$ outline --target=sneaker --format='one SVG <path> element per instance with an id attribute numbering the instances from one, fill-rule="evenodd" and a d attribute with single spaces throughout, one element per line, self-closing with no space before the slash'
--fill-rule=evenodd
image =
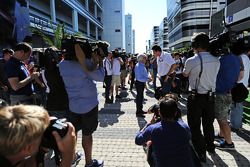
<path id="1" fill-rule="evenodd" d="M 214 136 L 214 140 L 218 142 L 220 142 L 226 139 L 223 138 L 225 137 L 223 137 L 218 134 Z"/>
<path id="2" fill-rule="evenodd" d="M 103 167 L 104 165 L 104 161 L 103 160 L 99 160 L 93 159 L 92 162 L 93 163 L 89 165 L 85 165 L 85 167 Z"/>
<path id="3" fill-rule="evenodd" d="M 217 148 L 221 150 L 235 150 L 235 147 L 233 141 L 232 144 L 228 144 L 226 141 L 222 141 L 218 144 L 216 144 L 216 148 Z"/>
<path id="4" fill-rule="evenodd" d="M 76 154 L 75 158 L 72 163 L 71 166 L 72 167 L 76 167 L 79 163 L 82 158 L 83 154 L 82 152 L 76 152 Z"/>

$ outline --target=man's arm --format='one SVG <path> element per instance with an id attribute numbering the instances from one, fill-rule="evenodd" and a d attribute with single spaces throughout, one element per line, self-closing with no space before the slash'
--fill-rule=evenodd
<path id="1" fill-rule="evenodd" d="M 151 140 L 151 136 L 152 126 L 149 125 L 151 124 L 146 124 L 146 125 L 141 131 L 137 133 L 135 140 L 135 144 L 139 145 L 143 145 L 144 144 L 148 141 Z"/>
<path id="2" fill-rule="evenodd" d="M 23 80 L 19 81 L 20 80 L 16 77 L 8 78 L 8 80 L 13 90 L 16 91 L 20 89 L 21 88 L 22 88 L 32 81 L 33 79 L 38 78 L 38 75 L 40 75 L 36 72 L 33 73 L 29 76 Z"/>
<path id="3" fill-rule="evenodd" d="M 165 77 L 164 82 L 168 82 L 167 81 L 169 77 L 169 75 L 173 73 L 177 67 L 176 63 L 172 64 L 169 71 L 166 75 L 166 79 Z"/>

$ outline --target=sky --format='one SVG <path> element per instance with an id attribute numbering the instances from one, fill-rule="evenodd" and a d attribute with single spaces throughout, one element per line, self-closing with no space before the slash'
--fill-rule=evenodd
<path id="1" fill-rule="evenodd" d="M 146 51 L 146 40 L 150 39 L 151 31 L 152 33 L 153 26 L 159 26 L 163 19 L 167 14 L 166 0 L 124 0 L 125 4 L 125 14 L 129 14 L 128 13 L 132 15 L 132 29 L 135 29 L 135 53 L 142 53 Z"/>

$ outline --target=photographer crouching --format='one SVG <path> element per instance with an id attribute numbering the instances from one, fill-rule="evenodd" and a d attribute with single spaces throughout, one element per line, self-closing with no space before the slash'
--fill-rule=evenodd
<path id="1" fill-rule="evenodd" d="M 47 112 L 44 108 L 38 106 L 28 105 L 17 105 L 13 106 L 9 106 L 1 108 L 0 113 L 0 162 L 1 166 L 8 167 L 36 167 L 44 165 L 44 157 L 40 155 L 44 155 L 44 148 L 41 147 L 42 139 L 46 130 L 50 129 L 50 120 L 49 116 Z M 67 122 L 66 124 L 67 130 L 64 137 L 61 137 L 60 130 L 53 129 L 50 134 L 50 135 L 54 137 L 57 147 L 61 154 L 60 167 L 70 167 L 73 160 L 74 150 L 76 142 L 75 130 L 72 124 Z"/>
<path id="2" fill-rule="evenodd" d="M 191 136 L 190 130 L 188 126 L 181 118 L 180 110 L 178 108 L 176 100 L 172 98 L 168 97 L 163 97 L 159 102 L 159 110 L 155 107 L 151 107 L 149 110 L 154 113 L 153 119 L 136 135 L 135 142 L 138 145 L 142 145 L 150 143 L 152 146 L 152 156 L 153 162 L 150 162 L 150 166 L 162 167 L 171 166 L 176 166 L 180 167 L 183 166 L 187 166 L 191 167 L 195 165 L 194 164 L 192 158 L 192 153 L 190 144 Z M 157 115 L 159 114 L 160 118 Z"/>

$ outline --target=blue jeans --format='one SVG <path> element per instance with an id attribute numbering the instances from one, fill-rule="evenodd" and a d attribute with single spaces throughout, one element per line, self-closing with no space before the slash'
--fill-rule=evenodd
<path id="1" fill-rule="evenodd" d="M 238 129 L 242 127 L 242 123 L 243 111 L 243 103 L 235 103 L 233 102 L 232 106 L 231 104 L 230 120 L 231 127 L 235 129 Z"/>

